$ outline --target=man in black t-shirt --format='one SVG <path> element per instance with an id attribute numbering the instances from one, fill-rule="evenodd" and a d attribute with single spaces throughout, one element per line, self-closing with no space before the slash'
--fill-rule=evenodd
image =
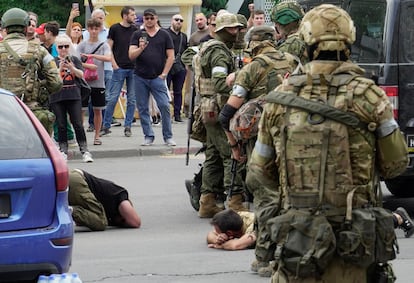
<path id="1" fill-rule="evenodd" d="M 153 144 L 155 137 L 153 129 L 151 125 L 151 118 L 149 112 L 149 95 L 151 93 L 156 101 L 162 117 L 162 131 L 164 143 L 169 146 L 177 145 L 173 139 L 171 120 L 170 107 L 166 83 L 166 79 L 174 60 L 174 46 L 169 33 L 157 25 L 158 16 L 155 10 L 151 8 L 144 11 L 144 29 L 135 31 L 131 38 L 129 48 L 129 58 L 135 61 L 135 70 L 134 75 L 135 91 L 142 129 L 145 137 L 142 146 L 149 146 Z"/>
<path id="2" fill-rule="evenodd" d="M 124 124 L 124 133 L 126 137 L 132 136 L 131 127 L 134 117 L 136 99 L 133 81 L 133 77 L 134 63 L 129 58 L 128 53 L 130 37 L 138 29 L 135 25 L 135 20 L 136 16 L 134 7 L 128 6 L 124 6 L 121 11 L 122 21 L 111 26 L 108 35 L 108 43 L 112 50 L 113 54 L 112 60 L 113 72 L 109 93 L 106 104 L 106 108 L 103 123 L 102 135 L 106 135 L 110 133 L 109 129 L 111 125 L 113 113 L 122 89 L 125 80 L 126 82 L 127 94 L 126 112 Z"/>
<path id="3" fill-rule="evenodd" d="M 102 231 L 106 229 L 106 226 L 116 226 L 128 228 L 139 228 L 141 224 L 141 219 L 134 209 L 128 195 L 128 191 L 124 188 L 110 181 L 96 177 L 91 174 L 79 169 L 74 169 L 69 172 L 69 191 L 68 198 L 69 204 L 72 208 L 72 216 L 75 223 L 80 226 L 85 226 L 94 231 Z"/>

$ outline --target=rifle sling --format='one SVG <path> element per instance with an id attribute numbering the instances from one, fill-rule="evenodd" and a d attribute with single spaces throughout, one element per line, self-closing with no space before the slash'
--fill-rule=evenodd
<path id="1" fill-rule="evenodd" d="M 360 129 L 368 130 L 368 125 L 360 120 L 354 113 L 346 112 L 326 104 L 302 98 L 294 95 L 290 93 L 271 91 L 266 97 L 266 101 L 292 107 L 301 109 L 311 113 L 316 113 L 331 120 L 344 124 L 353 128 Z"/>

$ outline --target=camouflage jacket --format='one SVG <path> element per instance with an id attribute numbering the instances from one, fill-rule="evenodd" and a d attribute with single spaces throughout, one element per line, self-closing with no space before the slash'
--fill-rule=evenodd
<path id="1" fill-rule="evenodd" d="M 294 33 L 289 35 L 286 39 L 278 44 L 277 49 L 283 52 L 286 52 L 291 54 L 299 58 L 299 59 L 303 65 L 307 63 L 309 60 L 305 43 L 300 39 L 299 38 L 298 33 Z"/>
<path id="2" fill-rule="evenodd" d="M 346 197 L 348 192 L 355 189 L 354 200 L 355 207 L 360 207 L 369 202 L 375 202 L 374 189 L 378 181 L 376 177 L 376 135 L 368 131 L 367 136 L 371 137 L 372 141 L 356 129 L 328 120 L 313 125 L 309 119 L 309 113 L 303 110 L 274 103 L 267 103 L 264 108 L 259 126 L 259 131 L 256 144 L 249 162 L 248 178 L 255 180 L 261 185 L 277 189 L 280 181 L 282 192 L 289 197 L 287 202 L 291 201 L 289 194 L 292 188 L 298 192 L 309 192 L 312 188 L 318 190 L 320 184 L 325 184 L 324 197 L 325 204 L 332 205 L 336 207 L 346 207 Z M 392 106 L 385 93 L 370 80 L 363 77 L 363 70 L 356 65 L 348 62 L 312 61 L 305 66 L 305 79 L 313 77 L 319 78 L 321 73 L 327 77 L 336 77 L 345 74 L 352 78 L 350 83 L 338 87 L 333 96 L 328 90 L 324 92 L 327 97 L 334 96 L 333 108 L 343 109 L 356 115 L 364 123 L 378 126 L 394 121 L 393 116 Z M 313 98 L 314 93 L 322 92 L 320 86 L 303 87 L 299 89 L 294 85 L 296 78 L 302 75 L 294 75 L 283 82 L 275 91 L 304 97 Z M 329 150 L 327 155 L 326 168 L 323 174 L 319 176 L 322 151 L 326 146 Z M 312 136 L 319 134 L 314 128 L 331 129 L 327 139 L 319 135 L 316 139 Z M 395 153 L 404 151 L 399 144 L 390 144 L 390 150 Z M 296 132 L 295 138 L 289 135 L 299 126 L 303 130 L 302 134 Z M 322 183 L 317 179 L 321 176 L 326 176 Z M 391 168 L 386 173 L 401 169 Z M 321 142 L 320 147 L 314 146 Z M 341 132 L 335 131 L 341 128 Z"/>
<path id="3" fill-rule="evenodd" d="M 6 88 L 21 98 L 32 109 L 39 108 L 38 101 L 38 97 L 41 87 L 45 88 L 51 94 L 60 90 L 62 86 L 62 81 L 60 76 L 54 59 L 45 48 L 35 41 L 28 41 L 23 34 L 13 33 L 6 36 L 4 40 L 0 43 L 0 87 Z M 22 59 L 23 64 L 19 63 L 7 49 L 5 43 Z M 41 82 L 39 78 L 44 78 Z"/>
<path id="4" fill-rule="evenodd" d="M 280 52 L 271 44 L 269 43 L 264 45 L 252 59 L 250 63 L 244 66 L 237 74 L 234 86 L 239 86 L 247 91 L 247 95 L 246 100 L 253 99 L 265 94 L 281 83 L 282 79 L 286 73 L 291 73 L 295 68 L 298 62 L 289 54 Z M 237 90 L 237 87 L 233 87 L 233 90 Z M 233 91 L 232 94 L 238 94 Z M 273 80 L 273 82 L 268 82 Z"/>

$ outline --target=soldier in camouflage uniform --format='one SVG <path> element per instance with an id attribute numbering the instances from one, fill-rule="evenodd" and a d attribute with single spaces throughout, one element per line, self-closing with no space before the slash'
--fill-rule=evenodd
<path id="1" fill-rule="evenodd" d="M 199 217 L 206 218 L 210 218 L 223 209 L 216 204 L 216 197 L 221 194 L 230 189 L 232 176 L 231 171 L 231 150 L 224 132 L 217 119 L 219 111 L 224 105 L 228 98 L 231 89 L 226 83 L 226 77 L 231 73 L 235 71 L 235 65 L 233 59 L 232 53 L 230 49 L 236 40 L 238 31 L 241 25 L 238 21 L 236 15 L 226 12 L 218 13 L 216 20 L 216 38 L 204 43 L 199 52 L 194 60 L 195 80 L 195 86 L 197 94 L 201 96 L 201 108 L 204 109 L 211 105 L 214 107 L 210 110 L 202 110 L 206 115 L 204 122 L 207 135 L 205 157 L 203 168 L 199 215 Z M 244 210 L 243 201 L 243 180 L 239 169 L 234 179 L 233 195 L 228 202 L 228 207 L 238 211 Z M 241 169 L 242 165 L 237 167 Z M 209 121 L 205 120 L 209 117 Z"/>
<path id="2" fill-rule="evenodd" d="M 45 107 L 39 97 L 40 88 L 45 87 L 51 93 L 59 91 L 62 86 L 62 81 L 60 76 L 54 59 L 45 48 L 35 41 L 28 41 L 25 36 L 25 33 L 30 21 L 28 14 L 24 11 L 18 8 L 13 8 L 6 11 L 2 17 L 2 27 L 6 29 L 8 34 L 0 44 L 0 87 L 4 88 L 12 92 L 20 98 L 34 113 L 49 133 L 52 133 L 55 118 L 54 114 Z M 39 77 L 45 78 L 42 82 Z"/>
<path id="3" fill-rule="evenodd" d="M 258 136 L 249 165 L 246 182 L 256 182 L 266 187 L 283 192 L 285 199 L 282 214 L 268 222 L 272 238 L 275 243 L 275 257 L 277 269 L 271 282 L 392 282 L 393 275 L 386 262 L 395 258 L 394 242 L 395 238 L 391 213 L 380 207 L 375 193 L 379 182 L 377 171 L 385 178 L 395 177 L 404 171 L 408 161 L 406 144 L 393 115 L 392 105 L 383 91 L 371 80 L 364 77 L 363 70 L 348 60 L 350 55 L 349 47 L 355 40 L 355 30 L 352 20 L 344 10 L 333 5 L 325 4 L 312 9 L 304 17 L 298 32 L 308 47 L 311 61 L 305 65 L 303 74 L 296 74 L 288 78 L 274 91 L 268 94 L 260 122 Z M 383 263 L 380 268 L 387 272 L 389 281 L 380 281 L 372 272 L 377 263 Z"/>
<path id="4" fill-rule="evenodd" d="M 304 15 L 304 12 L 300 5 L 294 0 L 283 0 L 274 6 L 271 12 L 271 20 L 275 23 L 275 27 L 280 37 L 277 44 L 277 49 L 284 52 L 287 52 L 298 57 L 303 65 L 304 64 L 307 63 L 308 59 L 305 43 L 299 39 L 297 31 L 301 20 Z"/>
<path id="5" fill-rule="evenodd" d="M 251 137 L 244 137 L 240 134 L 233 135 L 230 129 L 230 121 L 238 109 L 246 102 L 250 100 L 256 100 L 269 92 L 279 85 L 285 75 L 292 72 L 298 63 L 292 55 L 278 51 L 275 45 L 275 32 L 273 28 L 268 26 L 263 25 L 261 26 L 253 27 L 249 34 L 248 43 L 248 48 L 251 52 L 252 59 L 250 63 L 244 66 L 238 73 L 230 97 L 220 113 L 219 119 L 226 133 L 229 143 L 232 149 L 232 154 L 234 158 L 241 160 L 241 148 L 246 151 L 247 161 L 251 152 L 257 137 L 252 133 L 258 129 L 251 129 Z M 253 200 L 255 209 L 255 214 L 257 226 L 257 238 L 255 250 L 257 260 L 252 263 L 252 270 L 257 272 L 262 276 L 271 276 L 271 271 L 265 271 L 269 269 L 260 269 L 269 266 L 269 261 L 273 259 L 273 253 L 269 253 L 267 242 L 270 240 L 269 233 L 266 229 L 265 221 L 277 215 L 276 203 L 277 197 L 277 192 L 272 188 L 258 188 L 253 184 L 247 184 L 247 188 L 254 196 Z M 250 118 L 246 119 L 253 123 L 251 119 L 257 119 L 257 117 Z M 242 141 L 243 145 L 240 145 L 240 139 L 247 139 Z"/>

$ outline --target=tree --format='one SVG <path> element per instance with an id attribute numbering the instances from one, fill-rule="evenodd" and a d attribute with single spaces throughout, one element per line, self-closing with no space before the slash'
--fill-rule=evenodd
<path id="1" fill-rule="evenodd" d="M 39 18 L 38 20 L 38 24 L 53 20 L 58 22 L 62 28 L 65 28 L 70 12 L 72 5 L 72 1 L 62 0 L 0 0 L 0 15 L 4 14 L 4 12 L 11 8 L 17 7 L 22 9 L 26 11 L 31 11 L 37 14 Z M 85 7 L 82 5 L 80 5 L 81 16 L 75 20 L 81 23 L 85 23 Z"/>
<path id="2" fill-rule="evenodd" d="M 202 7 L 201 11 L 207 16 L 211 13 L 213 12 L 217 12 L 221 9 L 226 9 L 228 0 L 203 0 L 202 3 Z"/>

